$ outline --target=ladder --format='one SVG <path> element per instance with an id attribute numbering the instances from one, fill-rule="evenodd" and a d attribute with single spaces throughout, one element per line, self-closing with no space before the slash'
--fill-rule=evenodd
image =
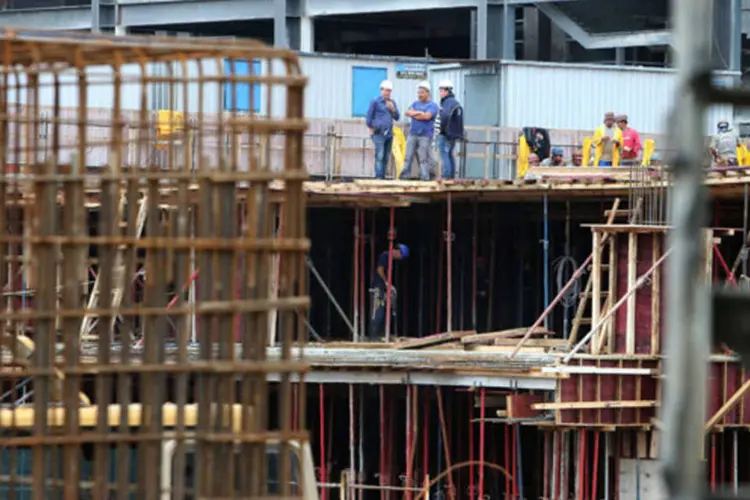
<path id="1" fill-rule="evenodd" d="M 116 254 L 113 272 L 113 286 L 112 309 L 118 309 L 122 301 L 126 284 L 125 278 L 126 272 L 124 258 L 125 245 L 120 245 Z M 94 340 L 98 336 L 92 333 L 97 323 L 97 315 L 86 313 L 81 324 L 80 335 L 80 340 Z M 147 198 L 145 194 L 139 201 L 139 206 L 136 218 L 135 231 L 135 238 L 141 238 L 144 230 L 147 210 Z M 87 310 L 96 309 L 99 303 L 101 268 L 96 279 L 86 307 Z M 125 221 L 126 195 L 124 192 L 119 200 L 120 228 L 127 228 L 127 222 Z M 110 332 L 113 330 L 117 317 L 113 316 L 111 321 Z"/>
<path id="2" fill-rule="evenodd" d="M 617 271 L 614 251 L 610 241 L 604 241 L 610 239 L 606 235 L 592 251 L 599 254 L 595 256 L 584 290 L 579 297 L 579 301 L 570 331 L 569 344 L 571 348 L 576 344 L 581 326 L 586 325 L 590 328 L 594 327 L 592 318 L 599 318 L 604 316 L 617 298 L 609 296 L 609 289 L 613 289 Z M 642 205 L 640 198 L 636 201 L 635 207 L 628 209 L 619 209 L 620 200 L 616 198 L 611 209 L 605 211 L 606 225 L 612 225 L 617 217 L 627 217 L 631 224 L 636 220 L 641 210 Z M 614 324 L 611 322 L 600 329 L 599 333 L 592 338 L 591 343 L 592 353 L 597 354 L 603 350 L 606 344 L 606 340 L 611 337 L 610 327 Z M 595 304 L 593 289 L 595 273 L 598 273 L 598 280 L 600 284 L 599 297 L 599 304 Z M 607 247 L 611 251 L 604 251 Z"/>

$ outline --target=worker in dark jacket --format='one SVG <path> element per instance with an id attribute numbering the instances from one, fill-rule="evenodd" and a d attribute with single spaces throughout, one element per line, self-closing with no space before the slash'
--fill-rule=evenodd
<path id="1" fill-rule="evenodd" d="M 405 259 L 409 256 L 409 248 L 403 244 L 395 244 L 389 259 L 389 252 L 385 251 L 380 254 L 377 261 L 375 273 L 370 290 L 372 298 L 370 328 L 368 334 L 369 340 L 377 340 L 383 337 L 385 330 L 389 266 L 393 262 Z M 395 297 L 396 289 L 392 286 L 394 279 L 392 272 L 391 274 L 391 314 L 395 309 Z"/>
<path id="2" fill-rule="evenodd" d="M 392 83 L 385 79 L 380 86 L 380 95 L 372 100 L 369 106 L 366 118 L 366 124 L 375 147 L 375 178 L 384 180 L 385 172 L 391 153 L 393 140 L 393 122 L 399 120 L 400 114 L 397 105 L 391 98 L 393 87 Z"/>
<path id="3" fill-rule="evenodd" d="M 459 102 L 457 101 L 453 92 L 453 83 L 448 80 L 444 80 L 439 83 L 439 91 L 441 99 L 440 104 L 441 104 L 439 116 L 440 120 L 440 129 L 437 141 L 438 150 L 440 155 L 442 166 L 442 177 L 446 179 L 451 179 L 455 177 L 456 173 L 456 164 L 454 152 L 456 141 L 464 138 L 464 130 L 463 109 Z"/>

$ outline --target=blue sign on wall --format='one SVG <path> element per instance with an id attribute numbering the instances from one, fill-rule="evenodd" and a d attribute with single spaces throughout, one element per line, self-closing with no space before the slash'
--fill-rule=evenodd
<path id="1" fill-rule="evenodd" d="M 234 102 L 233 101 L 233 89 L 231 81 L 224 84 L 224 111 L 251 112 L 250 101 L 250 84 L 246 83 L 235 83 Z M 240 76 L 259 75 L 261 71 L 261 62 L 258 60 L 252 62 L 252 69 L 248 61 L 241 61 L 237 60 L 233 63 L 230 59 L 226 59 L 224 66 L 225 75 L 235 75 Z M 253 84 L 252 101 L 252 111 L 256 113 L 260 111 L 261 105 L 261 88 L 260 84 Z"/>
<path id="2" fill-rule="evenodd" d="M 371 100 L 380 94 L 380 83 L 387 79 L 388 73 L 387 68 L 365 67 L 352 67 L 352 117 L 365 117 Z"/>

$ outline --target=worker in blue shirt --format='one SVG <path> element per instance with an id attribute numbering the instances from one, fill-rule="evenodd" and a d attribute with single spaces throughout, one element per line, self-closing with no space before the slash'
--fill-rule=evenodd
<path id="1" fill-rule="evenodd" d="M 401 118 L 397 105 L 391 98 L 393 86 L 390 81 L 384 80 L 380 86 L 380 95 L 371 101 L 368 110 L 366 117 L 366 124 L 375 147 L 375 178 L 384 180 L 386 167 L 391 154 L 393 139 L 393 123 Z"/>
<path id="2" fill-rule="evenodd" d="M 386 314 L 387 304 L 387 294 L 389 259 L 389 251 L 384 251 L 379 255 L 376 266 L 375 273 L 370 290 L 372 299 L 370 328 L 368 334 L 369 339 L 375 341 L 383 338 L 385 331 Z M 408 247 L 403 244 L 396 244 L 393 248 L 391 256 L 391 260 L 394 262 L 408 258 L 410 252 Z M 395 312 L 395 306 L 396 290 L 393 285 L 394 277 L 391 272 L 391 313 Z"/>
<path id="3" fill-rule="evenodd" d="M 429 180 L 436 164 L 432 143 L 435 133 L 435 120 L 439 112 L 439 106 L 431 100 L 431 87 L 428 81 L 423 81 L 418 84 L 417 91 L 417 99 L 404 114 L 411 119 L 410 129 L 406 147 L 404 170 L 409 173 L 415 155 L 418 159 L 421 180 Z"/>

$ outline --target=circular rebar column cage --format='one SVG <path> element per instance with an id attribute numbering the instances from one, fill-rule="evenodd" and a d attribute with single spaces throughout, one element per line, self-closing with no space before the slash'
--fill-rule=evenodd
<path id="1" fill-rule="evenodd" d="M 312 478 L 304 476 L 308 433 L 292 425 L 293 410 L 304 429 L 304 363 L 301 356 L 306 308 L 304 258 L 310 243 L 306 240 L 303 153 L 303 93 L 306 82 L 294 53 L 251 42 L 105 36 L 71 33 L 0 29 L 2 71 L 0 90 L 0 220 L 0 282 L 3 286 L 0 430 L 2 434 L 0 497 L 30 494 L 35 498 L 235 498 L 301 496 Z"/>

